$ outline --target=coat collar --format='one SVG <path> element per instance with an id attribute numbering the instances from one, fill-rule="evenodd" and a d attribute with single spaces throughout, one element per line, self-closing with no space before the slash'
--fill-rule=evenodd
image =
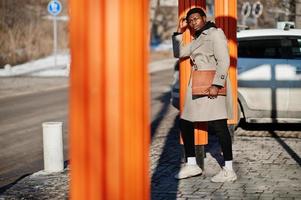
<path id="1" fill-rule="evenodd" d="M 207 37 L 209 35 L 207 34 L 211 34 L 209 33 L 213 28 L 214 30 L 214 27 L 210 27 L 212 28 L 207 29 L 202 32 L 198 38 L 193 38 L 193 40 L 197 40 L 195 41 L 200 40 Z"/>

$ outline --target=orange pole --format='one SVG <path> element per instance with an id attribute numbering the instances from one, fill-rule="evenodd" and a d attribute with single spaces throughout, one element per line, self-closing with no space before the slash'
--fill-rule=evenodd
<path id="1" fill-rule="evenodd" d="M 70 0 L 70 15 L 71 19 L 70 26 L 71 54 L 72 61 L 71 65 L 70 90 L 70 148 L 71 174 L 70 195 L 71 199 L 111 199 L 138 200 L 150 198 L 150 185 L 148 169 L 149 161 L 149 144 L 150 140 L 149 117 L 149 90 L 147 66 L 148 56 L 148 0 Z"/>
<path id="2" fill-rule="evenodd" d="M 184 60 L 180 60 L 180 112 L 184 111 L 183 110 L 186 93 L 186 88 L 188 84 L 189 79 L 191 70 L 191 66 L 189 58 Z M 205 11 L 206 5 L 206 1 L 204 0 L 179 0 L 179 18 L 186 16 L 187 11 L 192 8 L 195 7 L 202 7 Z M 208 138 L 207 127 L 206 123 L 197 123 L 195 126 L 195 145 L 204 145 L 208 143 Z M 183 36 L 183 40 L 185 44 L 191 42 L 191 35 L 188 29 L 186 30 Z M 183 144 L 183 142 L 181 139 L 181 143 Z"/>
<path id="3" fill-rule="evenodd" d="M 230 64 L 229 75 L 231 82 L 233 105 L 233 118 L 228 120 L 228 124 L 236 124 L 238 121 L 237 117 L 238 115 L 238 100 L 237 87 L 238 89 L 237 80 L 237 39 L 236 35 L 237 29 L 237 0 L 215 0 L 215 18 L 217 26 L 222 28 L 224 31 L 228 39 L 228 43 L 230 55 Z"/>

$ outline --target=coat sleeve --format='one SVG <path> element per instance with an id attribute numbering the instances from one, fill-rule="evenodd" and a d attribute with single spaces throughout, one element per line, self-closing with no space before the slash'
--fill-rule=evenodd
<path id="1" fill-rule="evenodd" d="M 230 60 L 228 46 L 226 37 L 224 33 L 221 29 L 217 29 L 216 31 L 212 32 L 213 50 L 214 55 L 217 63 L 216 69 L 216 73 L 212 84 L 215 85 L 219 86 L 224 87 L 225 84 L 227 79 L 229 64 L 230 66 Z"/>
<path id="2" fill-rule="evenodd" d="M 176 33 L 175 32 L 172 36 L 172 41 L 174 57 L 179 58 L 189 57 L 191 54 L 191 44 L 184 45 L 182 39 L 182 34 Z"/>

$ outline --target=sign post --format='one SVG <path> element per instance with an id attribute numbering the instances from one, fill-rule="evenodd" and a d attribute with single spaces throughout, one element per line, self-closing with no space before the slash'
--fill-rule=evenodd
<path id="1" fill-rule="evenodd" d="M 51 14 L 53 17 L 53 45 L 54 63 L 54 67 L 58 66 L 57 65 L 57 15 L 59 15 L 62 9 L 62 5 L 61 5 L 60 1 L 56 0 L 53 0 L 48 3 L 47 9 L 50 15 Z"/>

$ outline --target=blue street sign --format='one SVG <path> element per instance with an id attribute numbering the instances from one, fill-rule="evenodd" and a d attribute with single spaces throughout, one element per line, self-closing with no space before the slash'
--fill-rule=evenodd
<path id="1" fill-rule="evenodd" d="M 51 1 L 50 1 L 47 8 L 49 13 L 54 16 L 56 16 L 61 12 L 62 8 L 62 7 L 61 3 L 57 0 L 53 0 Z"/>

